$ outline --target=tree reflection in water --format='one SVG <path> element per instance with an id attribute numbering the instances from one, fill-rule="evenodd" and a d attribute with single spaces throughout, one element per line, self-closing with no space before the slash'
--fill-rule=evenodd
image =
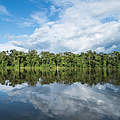
<path id="1" fill-rule="evenodd" d="M 27 83 L 31 86 L 34 86 L 38 83 L 36 82 L 40 82 L 40 84 L 48 84 L 56 82 L 59 83 L 67 84 L 71 84 L 77 82 L 79 82 L 83 84 L 88 84 L 90 86 L 95 85 L 99 83 L 102 84 L 106 83 L 110 83 L 116 85 L 120 85 L 120 71 L 113 69 L 115 70 L 107 69 L 82 69 L 76 70 L 70 69 L 72 70 L 66 70 L 54 71 L 50 71 L 32 70 L 23 70 L 19 72 L 20 71 L 10 70 L 1 70 L 0 73 L 0 83 L 3 85 L 9 85 L 14 87 L 14 86 L 18 84 Z"/>

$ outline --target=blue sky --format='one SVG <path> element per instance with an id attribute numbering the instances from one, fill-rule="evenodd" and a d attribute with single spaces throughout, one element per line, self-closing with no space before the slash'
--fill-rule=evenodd
<path id="1" fill-rule="evenodd" d="M 0 50 L 7 50 L 14 49 L 26 51 L 30 49 L 35 49 L 39 51 L 45 50 L 53 52 L 59 52 L 70 51 L 78 53 L 82 51 L 86 51 L 90 49 L 94 50 L 98 52 L 111 52 L 115 50 L 119 50 L 120 48 L 120 9 L 120 0 L 0 0 Z"/>
<path id="2" fill-rule="evenodd" d="M 33 32 L 34 31 L 34 27 L 33 26 L 27 27 L 26 26 L 22 27 L 22 23 L 26 21 L 25 20 L 29 19 L 31 14 L 38 11 L 44 11 L 44 9 L 49 9 L 50 5 L 45 2 L 43 1 L 45 0 L 40 0 L 39 5 L 39 7 L 36 2 L 33 2 L 29 0 L 0 0 L 0 5 L 4 6 L 6 10 L 7 10 L 9 14 L 8 15 L 3 13 L 2 15 L 1 13 L 0 20 L 0 33 L 3 34 L 16 34 L 14 35 L 27 34 L 25 33 L 29 34 Z M 0 42 L 5 42 L 1 40 Z M 38 26 L 37 24 L 36 26 Z"/>

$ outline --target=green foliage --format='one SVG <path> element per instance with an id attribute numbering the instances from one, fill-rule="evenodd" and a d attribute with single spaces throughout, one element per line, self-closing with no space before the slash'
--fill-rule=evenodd
<path id="1" fill-rule="evenodd" d="M 39 82 L 41 84 L 50 84 L 55 82 L 57 83 L 72 84 L 77 82 L 81 82 L 82 84 L 86 84 L 90 86 L 95 85 L 99 83 L 99 84 L 110 83 L 116 85 L 120 85 L 120 71 L 115 69 L 81 69 L 77 70 L 73 69 L 66 69 L 58 70 L 60 71 L 54 70 L 50 71 L 49 69 L 44 70 L 36 69 L 28 69 L 30 70 L 23 69 L 20 71 L 16 71 L 16 69 L 4 69 L 6 70 L 1 69 L 0 72 L 0 83 L 3 85 L 9 85 L 14 87 L 15 85 L 24 83 L 28 83 L 30 85 L 34 86 Z"/>
<path id="2" fill-rule="evenodd" d="M 1 68 L 12 67 L 20 68 L 23 67 L 28 67 L 33 68 L 31 67 L 36 67 L 47 68 L 45 67 L 54 68 L 74 68 L 115 68 L 120 68 L 120 52 L 116 51 L 112 53 L 107 54 L 103 53 L 97 53 L 93 51 L 90 50 L 85 53 L 78 54 L 70 53 L 72 52 L 58 53 L 56 54 L 45 51 L 46 52 L 41 52 L 40 54 L 35 50 L 31 50 L 26 53 L 24 52 L 13 50 L 9 50 L 11 51 L 4 51 L 0 52 L 0 66 Z"/>

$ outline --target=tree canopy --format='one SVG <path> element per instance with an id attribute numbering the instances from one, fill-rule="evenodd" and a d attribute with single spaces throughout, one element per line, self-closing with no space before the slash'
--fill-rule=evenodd
<path id="1" fill-rule="evenodd" d="M 51 53 L 47 51 L 43 51 L 40 53 L 39 53 L 35 50 L 31 50 L 26 53 L 21 51 L 18 51 L 14 49 L 15 50 L 5 51 L 0 52 L 0 67 L 4 68 L 7 67 L 15 67 L 19 66 L 20 67 L 72 67 L 85 68 L 89 67 L 90 68 L 106 67 L 113 68 L 111 67 L 120 68 L 120 52 L 116 51 L 115 51 L 112 53 L 107 54 L 103 53 L 97 53 L 94 51 L 92 51 L 90 50 L 84 53 L 83 52 L 80 54 L 75 54 L 71 52 L 59 53 Z"/>

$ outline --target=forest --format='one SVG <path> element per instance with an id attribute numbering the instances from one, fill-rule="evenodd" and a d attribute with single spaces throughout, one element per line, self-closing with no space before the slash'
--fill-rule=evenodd
<path id="1" fill-rule="evenodd" d="M 59 69 L 57 68 L 65 68 L 69 67 L 74 68 L 111 68 L 120 68 L 120 52 L 116 51 L 115 51 L 111 53 L 105 54 L 107 53 L 98 53 L 94 51 L 90 50 L 86 52 L 78 54 L 72 53 L 73 52 L 55 53 L 51 53 L 47 51 L 43 51 L 40 53 L 39 53 L 35 50 L 30 50 L 27 52 L 18 51 L 14 49 L 15 50 L 5 51 L 0 52 L 0 68 L 8 68 L 12 67 L 19 68 L 27 68 L 27 67 L 31 68 L 38 67 L 44 68 L 46 67 Z"/>

